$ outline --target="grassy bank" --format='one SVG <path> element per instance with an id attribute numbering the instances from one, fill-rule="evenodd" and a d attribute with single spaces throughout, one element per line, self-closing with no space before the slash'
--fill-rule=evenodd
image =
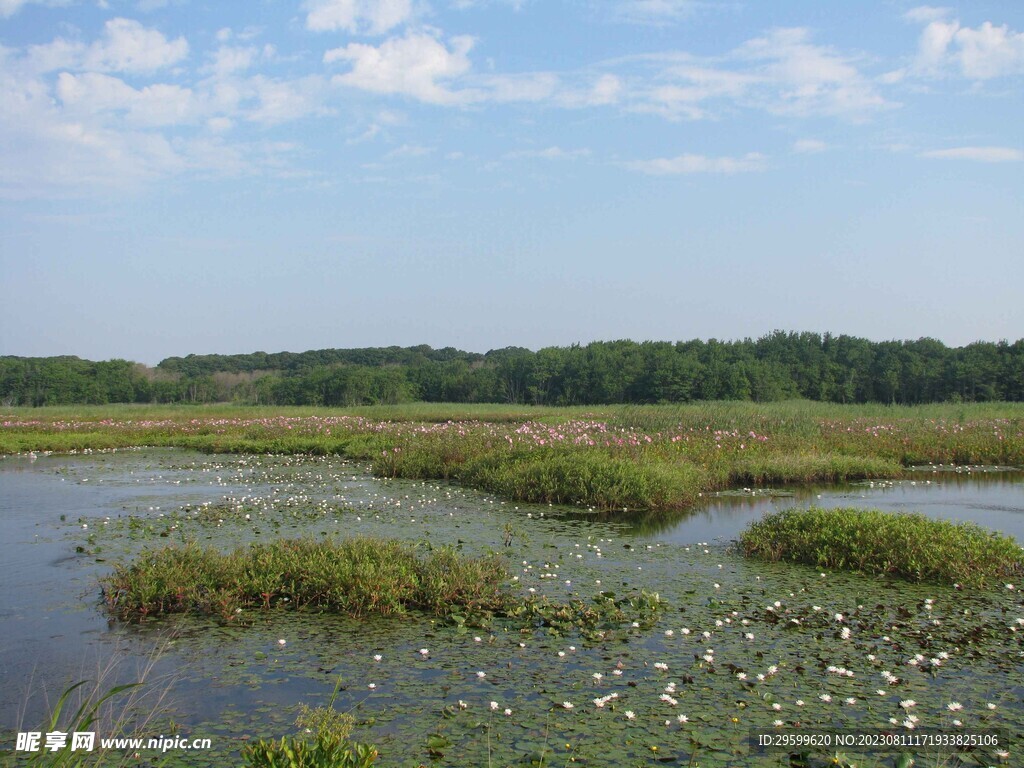
<path id="1" fill-rule="evenodd" d="M 798 401 L 763 405 L 719 402 L 672 406 L 606 406 L 587 408 L 421 404 L 341 410 L 294 408 L 127 406 L 8 410 L 0 413 L 0 453 L 92 450 L 144 445 L 184 447 L 210 452 L 340 455 L 372 463 L 374 473 L 390 477 L 451 479 L 517 500 L 577 504 L 598 509 L 680 509 L 692 506 L 702 493 L 738 486 L 813 483 L 899 476 L 907 466 L 923 464 L 991 464 L 1024 466 L 1024 404 L 937 405 L 916 407 L 844 406 Z"/>
<path id="2" fill-rule="evenodd" d="M 973 524 L 930 519 L 918 514 L 896 514 L 879 511 L 849 508 L 831 509 L 812 508 L 805 510 L 787 510 L 775 513 L 752 525 L 741 535 L 740 546 L 745 555 L 772 561 L 800 563 L 821 568 L 851 570 L 872 574 L 896 576 L 913 580 L 977 587 L 993 586 L 1018 580 L 1024 572 L 1024 550 L 1010 537 L 991 532 Z"/>

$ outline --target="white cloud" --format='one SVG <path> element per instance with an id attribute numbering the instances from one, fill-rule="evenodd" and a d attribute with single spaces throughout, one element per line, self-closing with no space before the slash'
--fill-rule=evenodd
<path id="1" fill-rule="evenodd" d="M 337 30 L 375 35 L 381 35 L 409 21 L 413 15 L 412 0 L 310 0 L 305 6 L 308 10 L 306 21 L 307 28 L 316 31 L 333 31 Z"/>
<path id="2" fill-rule="evenodd" d="M 663 158 L 625 163 L 625 167 L 650 175 L 678 175 L 703 173 L 724 174 L 764 171 L 767 167 L 767 158 L 759 153 L 749 153 L 741 157 L 712 157 L 694 154 L 685 154 L 670 158 Z"/>
<path id="3" fill-rule="evenodd" d="M 289 80 L 239 74 L 251 52 L 220 55 L 190 83 L 153 82 L 152 72 L 180 61 L 188 52 L 184 39 L 170 40 L 160 33 L 122 19 L 108 23 L 100 37 L 92 43 L 57 39 L 48 44 L 17 50 L 0 46 L 0 170 L 0 196 L 19 197 L 77 195 L 101 188 L 122 190 L 152 180 L 183 174 L 269 173 L 281 175 L 294 173 L 288 166 L 296 148 L 260 141 L 226 140 L 225 135 L 241 122 L 271 125 L 327 112 L 328 79 L 321 74 Z M 174 71 L 175 78 L 189 77 L 186 71 Z"/>
<path id="4" fill-rule="evenodd" d="M 610 104 L 617 101 L 623 89 L 622 83 L 620 79 L 613 75 L 607 74 L 601 76 L 594 84 L 590 92 L 590 103 L 595 105 L 604 104 Z"/>
<path id="5" fill-rule="evenodd" d="M 105 23 L 104 38 L 87 51 L 82 64 L 83 68 L 97 71 L 150 72 L 175 64 L 188 55 L 188 43 L 182 36 L 170 42 L 160 31 L 145 28 L 137 21 L 115 17 Z"/>
<path id="6" fill-rule="evenodd" d="M 209 130 L 215 133 L 223 133 L 228 131 L 234 127 L 234 123 L 230 118 L 224 117 L 211 117 L 206 123 Z"/>
<path id="7" fill-rule="evenodd" d="M 922 152 L 921 156 L 926 158 L 941 159 L 960 159 L 991 163 L 1016 162 L 1024 161 L 1024 151 L 1012 148 L 987 146 L 988 147 L 967 146 L 947 149 Z"/>
<path id="8" fill-rule="evenodd" d="M 576 76 L 574 84 L 564 85 L 558 76 L 550 73 L 553 94 L 558 105 L 567 108 L 579 108 L 614 105 L 620 102 L 626 91 L 625 86 L 621 78 L 612 74 L 605 74 L 593 79 L 592 75 L 582 78 Z"/>
<path id="9" fill-rule="evenodd" d="M 928 21 L 919 38 L 917 53 L 909 71 L 919 76 L 934 77 L 953 72 L 973 80 L 986 80 L 998 77 L 1024 73 L 1024 33 L 1011 31 L 1007 25 L 996 26 L 987 20 L 976 28 L 962 26 L 959 20 L 947 20 L 944 15 Z M 925 21 L 920 17 L 912 20 Z"/>
<path id="10" fill-rule="evenodd" d="M 30 47 L 28 53 L 32 68 L 38 72 L 46 72 L 61 69 L 85 70 L 104 72 L 148 73 L 176 64 L 188 55 L 189 45 L 183 36 L 170 41 L 158 30 L 147 28 L 137 21 L 121 18 L 106 21 L 103 37 L 90 45 L 58 38 L 49 43 Z"/>
<path id="11" fill-rule="evenodd" d="M 196 105 L 192 90 L 174 85 L 156 84 L 136 89 L 119 79 L 105 74 L 90 72 L 77 75 L 64 72 L 58 76 L 55 92 L 66 108 L 65 115 L 86 121 L 89 117 L 106 112 L 123 112 L 127 123 L 135 127 L 150 127 L 176 125 L 192 121 L 195 117 Z"/>
<path id="12" fill-rule="evenodd" d="M 329 113 L 323 104 L 326 85 L 324 78 L 314 75 L 296 79 L 275 79 L 257 75 L 241 82 L 242 90 L 249 96 L 256 99 L 257 105 L 245 113 L 246 118 L 251 121 L 267 124 L 278 124 L 292 121 L 311 115 Z"/>
<path id="13" fill-rule="evenodd" d="M 964 27 L 957 31 L 955 41 L 959 48 L 957 56 L 964 75 L 972 79 L 987 79 L 1007 75 L 1024 73 L 1024 33 L 1011 32 L 1006 25 L 997 27 L 985 21 L 978 29 Z"/>
<path id="14" fill-rule="evenodd" d="M 642 111 L 652 111 L 670 118 L 683 117 L 689 119 L 701 119 L 709 116 L 709 106 L 705 103 L 721 99 L 732 101 L 740 99 L 764 79 L 754 74 L 719 69 L 690 62 L 687 58 L 683 63 L 669 65 L 658 74 L 658 79 L 670 81 L 649 90 L 643 97 Z"/>
<path id="15" fill-rule="evenodd" d="M 429 34 L 410 33 L 400 38 L 390 38 L 377 47 L 370 45 L 354 43 L 327 51 L 323 58 L 325 63 L 348 62 L 352 65 L 349 72 L 333 77 L 335 83 L 377 93 L 404 95 L 429 103 L 440 104 L 464 103 L 468 96 L 448 89 L 444 84 L 467 73 L 472 67 L 467 54 L 474 44 L 473 38 L 465 36 L 451 38 L 450 47 Z"/>
<path id="16" fill-rule="evenodd" d="M 258 49 L 252 46 L 242 47 L 222 46 L 212 53 L 211 62 L 204 70 L 221 76 L 246 70 L 250 68 L 259 55 Z"/>
<path id="17" fill-rule="evenodd" d="M 551 99 L 559 88 L 560 80 L 556 74 L 547 72 L 531 72 L 511 75 L 492 75 L 480 76 L 474 80 L 474 89 L 463 94 L 468 99 L 500 103 L 523 102 L 539 102 Z"/>
<path id="18" fill-rule="evenodd" d="M 815 154 L 823 152 L 828 149 L 828 145 L 824 141 L 813 139 L 801 139 L 793 142 L 792 151 L 799 154 Z"/>

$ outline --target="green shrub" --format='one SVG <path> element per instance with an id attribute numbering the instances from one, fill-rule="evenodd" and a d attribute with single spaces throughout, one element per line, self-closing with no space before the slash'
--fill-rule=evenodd
<path id="1" fill-rule="evenodd" d="M 247 768 L 364 768 L 373 764 L 378 756 L 377 750 L 372 746 L 337 738 L 321 733 L 311 740 L 300 737 L 284 737 L 279 741 L 262 739 L 242 750 Z"/>
<path id="2" fill-rule="evenodd" d="M 846 508 L 834 509 L 812 508 L 805 510 L 791 509 L 768 515 L 741 533 L 740 546 L 745 555 L 773 561 L 801 563 L 822 568 L 847 569 L 868 573 L 899 576 L 910 580 L 960 584 L 966 586 L 989 586 L 1018 576 L 1024 569 L 1024 554 L 1013 538 L 981 528 L 974 524 L 931 519 L 919 514 L 886 513 L 878 510 Z"/>

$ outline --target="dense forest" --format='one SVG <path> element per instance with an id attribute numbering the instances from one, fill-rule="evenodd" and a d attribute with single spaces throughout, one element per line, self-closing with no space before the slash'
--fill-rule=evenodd
<path id="1" fill-rule="evenodd" d="M 323 350 L 294 353 L 226 355 L 193 355 L 165 359 L 154 368 L 124 360 L 93 362 L 70 356 L 46 358 L 0 357 L 0 403 L 11 407 L 71 404 L 235 402 L 262 405 L 315 405 L 340 406 L 417 401 L 448 402 L 501 402 L 555 405 L 682 402 L 719 399 L 769 401 L 796 398 L 844 403 L 874 402 L 908 404 L 948 401 L 1024 401 L 1024 341 L 979 342 L 953 349 L 934 339 L 875 342 L 853 336 L 778 331 L 756 340 L 663 342 L 613 341 L 533 350 L 511 347 L 480 354 L 426 346 Z"/>

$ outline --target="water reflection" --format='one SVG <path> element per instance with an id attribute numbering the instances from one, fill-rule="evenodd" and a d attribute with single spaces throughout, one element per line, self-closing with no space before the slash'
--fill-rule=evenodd
<path id="1" fill-rule="evenodd" d="M 725 495 L 713 497 L 704 505 L 649 533 L 659 541 L 684 544 L 696 541 L 733 540 L 748 525 L 768 513 L 784 509 L 814 506 L 872 508 L 896 512 L 919 512 L 931 517 L 957 521 L 969 521 L 1012 536 L 1024 543 L 1024 471 L 1006 469 L 995 471 L 978 468 L 967 471 L 917 470 L 904 480 L 780 489 L 788 493 L 784 496 L 763 495 L 755 491 L 747 495 Z"/>

